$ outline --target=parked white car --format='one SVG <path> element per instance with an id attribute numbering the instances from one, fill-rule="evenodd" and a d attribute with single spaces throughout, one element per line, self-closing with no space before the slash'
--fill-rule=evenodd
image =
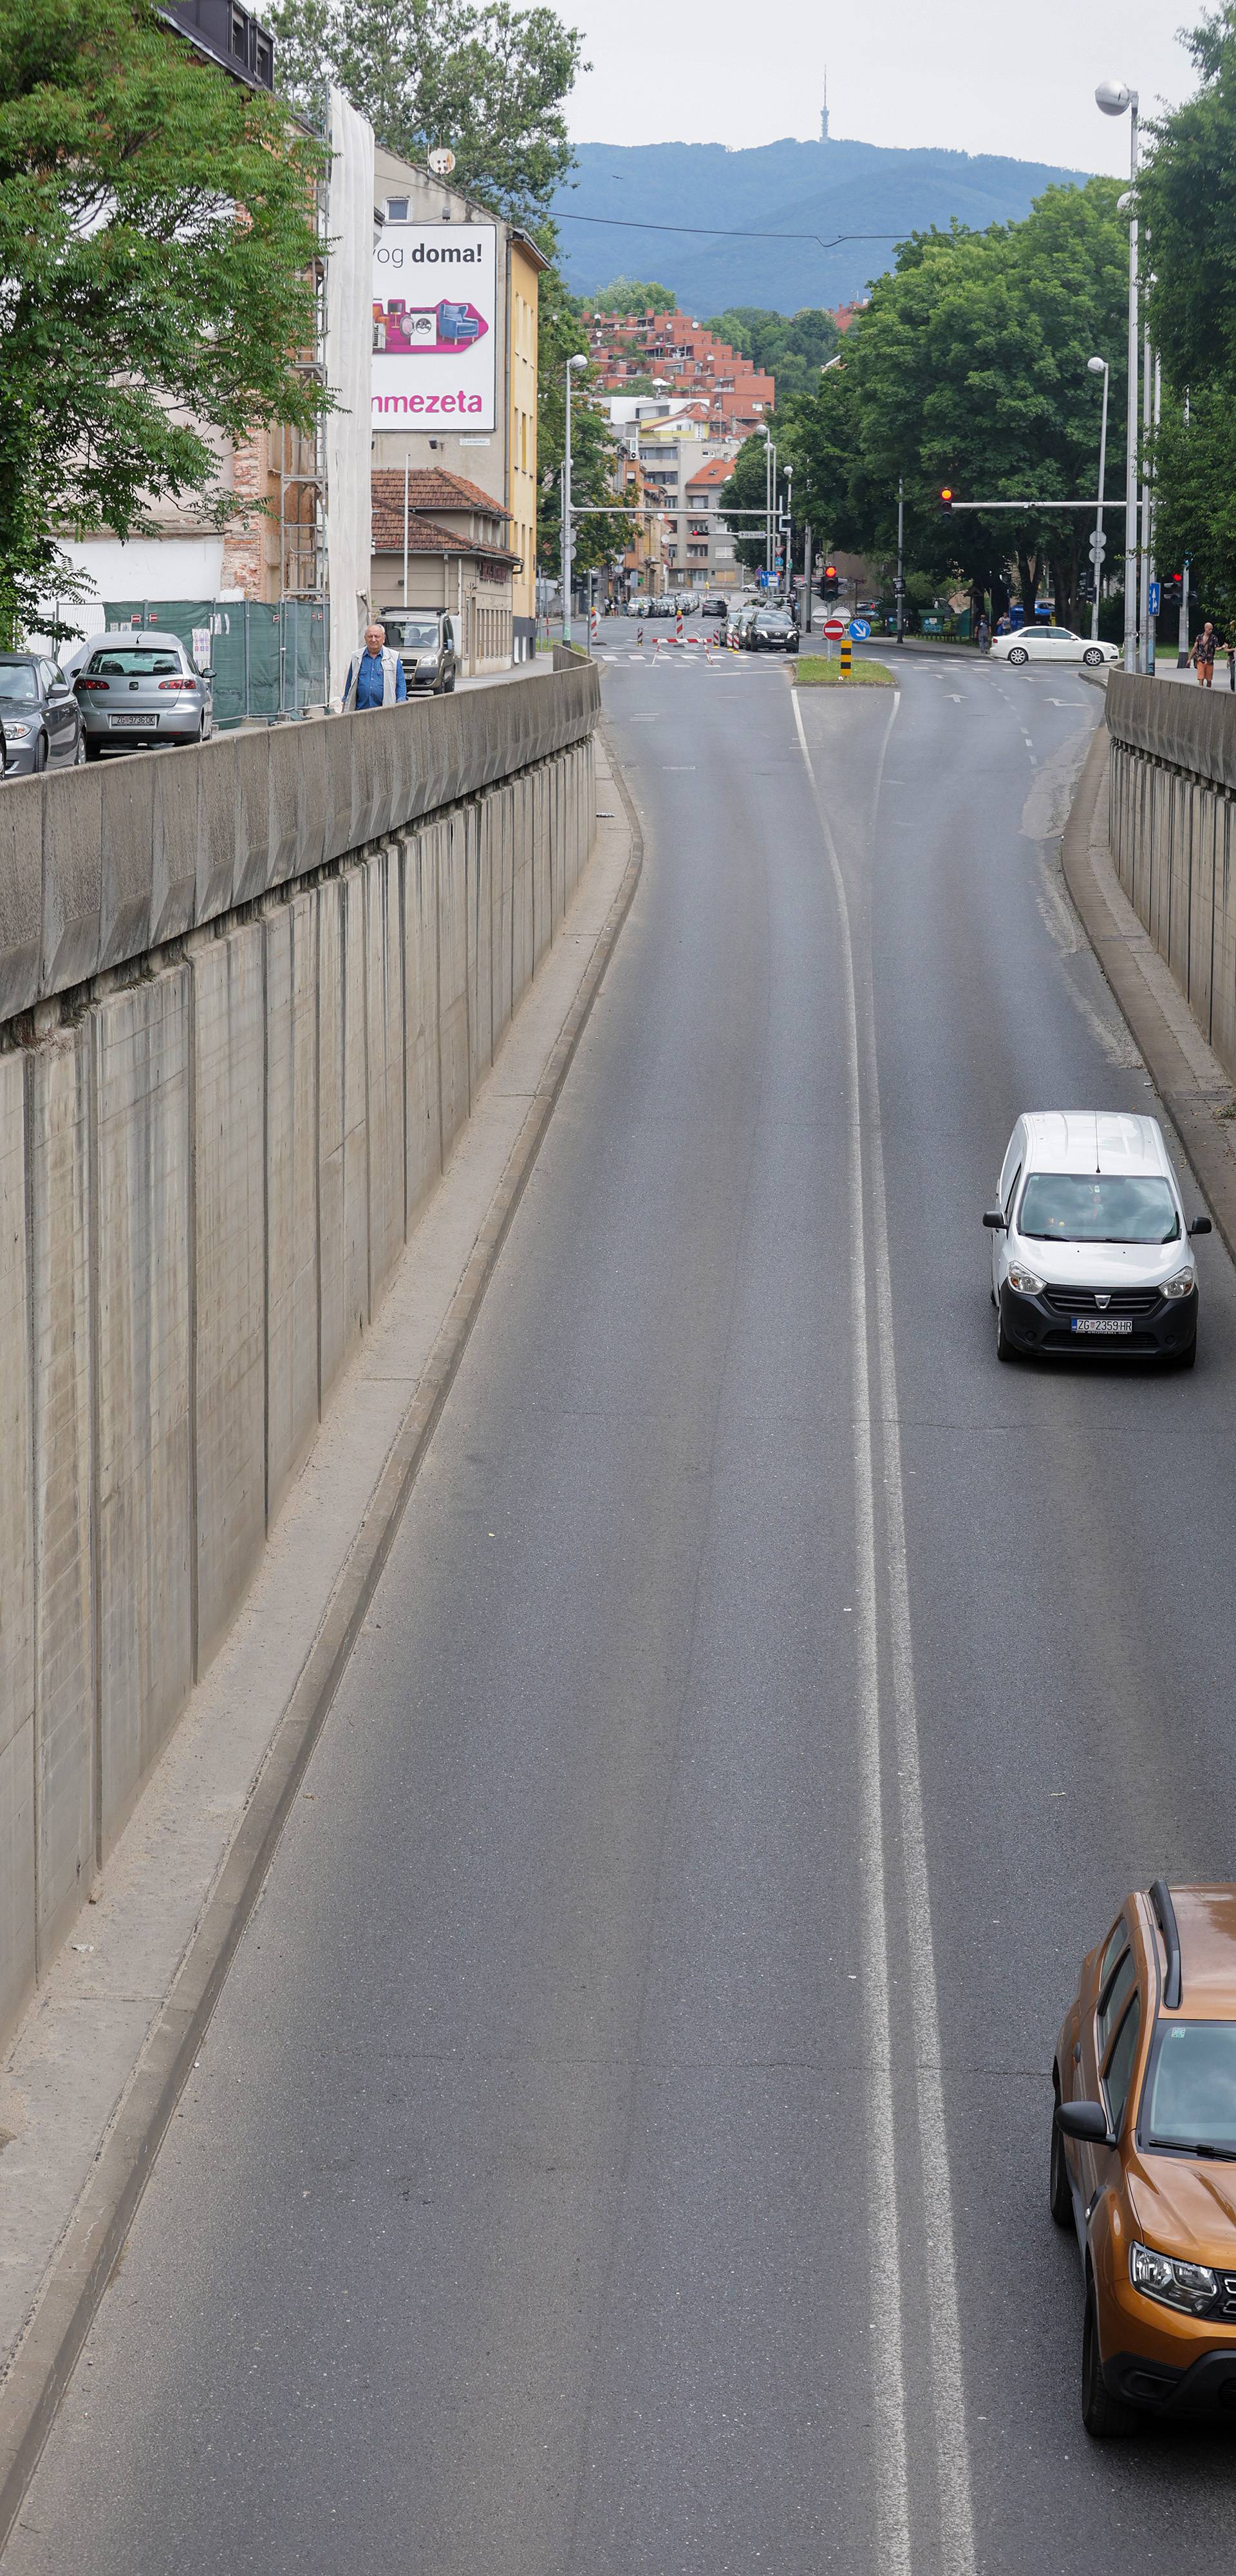
<path id="1" fill-rule="evenodd" d="M 1019 1353 L 1061 1354 L 1100 1351 L 1155 1357 L 1188 1369 L 1196 1355 L 1198 1294 L 1190 1237 L 1211 1233 L 1208 1216 L 1188 1222 L 1158 1121 L 1146 1115 L 1089 1111 L 1023 1113 L 1015 1124 L 1001 1169 L 998 1203 L 983 1214 L 992 1238 L 992 1301 L 997 1310 L 997 1356 L 1004 1362 Z"/>
<path id="2" fill-rule="evenodd" d="M 1081 662 L 1093 667 L 1121 661 L 1121 649 L 1116 644 L 1095 641 L 1053 624 L 1036 624 L 991 637 L 989 659 L 1006 661 L 1015 666 L 1023 666 L 1031 662 Z"/>

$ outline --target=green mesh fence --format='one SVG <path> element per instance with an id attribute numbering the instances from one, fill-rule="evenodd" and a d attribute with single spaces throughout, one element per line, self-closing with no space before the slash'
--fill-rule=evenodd
<path id="1" fill-rule="evenodd" d="M 274 605 L 248 601 L 128 601 L 104 602 L 104 618 L 109 629 L 128 625 L 175 634 L 203 668 L 203 649 L 214 675 L 215 726 L 223 730 L 252 719 L 274 721 L 326 705 L 329 626 L 329 609 L 325 603 L 285 602 Z"/>

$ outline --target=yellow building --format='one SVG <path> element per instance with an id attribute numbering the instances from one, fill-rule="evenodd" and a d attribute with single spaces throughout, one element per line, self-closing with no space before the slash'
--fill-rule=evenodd
<path id="1" fill-rule="evenodd" d="M 509 527 L 507 541 L 520 563 L 512 578 L 513 629 L 518 653 L 521 643 L 528 652 L 535 650 L 536 582 L 538 338 L 539 279 L 549 262 L 524 232 L 513 226 L 508 235 L 508 437 L 507 442 Z"/>

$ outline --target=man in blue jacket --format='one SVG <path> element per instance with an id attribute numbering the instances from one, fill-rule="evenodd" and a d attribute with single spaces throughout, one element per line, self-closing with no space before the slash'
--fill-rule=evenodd
<path id="1" fill-rule="evenodd" d="M 401 657 L 385 644 L 385 629 L 378 623 L 365 629 L 364 650 L 353 658 L 349 668 L 342 704 L 344 712 L 387 706 L 406 699 L 406 683 Z"/>

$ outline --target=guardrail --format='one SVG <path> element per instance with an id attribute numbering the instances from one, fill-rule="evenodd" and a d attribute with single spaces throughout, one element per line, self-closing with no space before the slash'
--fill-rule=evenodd
<path id="1" fill-rule="evenodd" d="M 0 791 L 0 1024 L 176 938 L 569 747 L 592 732 L 600 702 L 598 670 L 586 660 L 572 669 L 383 710 L 333 717 L 274 731 L 226 736 L 199 747 L 137 756 L 6 783 Z"/>
<path id="2" fill-rule="evenodd" d="M 1108 729 L 1115 741 L 1202 780 L 1236 790 L 1236 694 L 1225 687 L 1208 690 L 1158 682 L 1114 669 L 1107 684 L 1106 713 Z"/>

